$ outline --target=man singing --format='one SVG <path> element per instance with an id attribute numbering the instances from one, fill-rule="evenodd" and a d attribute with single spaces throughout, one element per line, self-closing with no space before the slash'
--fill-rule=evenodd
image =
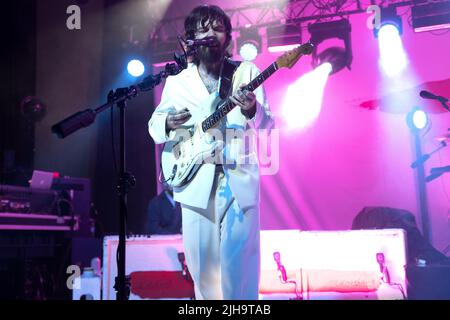
<path id="1" fill-rule="evenodd" d="M 227 152 L 230 146 L 226 146 L 223 152 L 227 160 L 221 163 L 204 163 L 190 182 L 181 188 L 174 188 L 174 199 L 181 203 L 183 241 L 187 265 L 194 281 L 196 299 L 257 299 L 260 270 L 259 171 L 258 162 L 244 163 Z M 149 133 L 156 143 L 164 143 L 169 140 L 170 132 L 178 128 L 191 126 L 213 112 L 215 106 L 206 104 L 211 95 L 219 96 L 222 65 L 231 56 L 228 51 L 231 43 L 231 23 L 229 18 L 220 7 L 212 5 L 203 5 L 193 9 L 184 22 L 186 39 L 192 40 L 214 37 L 217 41 L 215 46 L 199 46 L 186 70 L 177 75 L 167 78 L 160 102 L 149 121 Z M 259 71 L 253 63 L 248 62 L 236 63 L 231 89 L 230 99 L 236 106 L 222 121 L 221 126 L 227 129 L 256 130 L 264 128 L 270 129 L 275 125 L 261 86 L 252 93 L 243 87 L 258 75 Z M 236 137 L 238 144 L 242 142 L 243 138 Z"/>

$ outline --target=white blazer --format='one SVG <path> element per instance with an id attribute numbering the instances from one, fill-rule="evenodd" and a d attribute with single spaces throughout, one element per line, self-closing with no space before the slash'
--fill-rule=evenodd
<path id="1" fill-rule="evenodd" d="M 198 72 L 197 66 L 190 62 L 188 67 L 179 74 L 175 76 L 168 77 L 161 97 L 161 103 L 157 106 L 148 123 L 150 135 L 157 144 L 166 142 L 170 139 L 165 130 L 167 114 L 172 109 L 180 110 L 187 107 L 193 116 L 183 125 L 190 126 L 202 120 L 213 112 L 213 106 L 207 103 L 217 96 L 218 92 L 209 94 Z M 241 209 L 259 206 L 259 170 L 257 161 L 248 164 L 236 163 L 236 155 L 230 154 L 231 146 L 227 145 L 223 153 L 224 159 L 223 169 L 229 180 L 230 187 Z M 215 164 L 205 163 L 200 168 L 192 180 L 186 185 L 181 188 L 174 188 L 174 199 L 183 204 L 206 209 L 215 175 Z M 226 128 L 236 128 L 244 130 L 251 129 L 272 129 L 275 122 L 269 108 L 263 87 L 261 86 L 254 91 L 257 101 L 257 110 L 255 115 L 252 119 L 248 119 L 241 113 L 241 109 L 237 107 L 227 114 L 225 124 Z M 243 82 L 247 84 L 257 76 L 260 72 L 252 62 L 242 62 L 233 76 L 233 94 Z M 245 142 L 238 137 L 233 140 L 234 147 L 239 147 Z M 257 154 L 251 154 L 247 156 L 254 156 Z"/>

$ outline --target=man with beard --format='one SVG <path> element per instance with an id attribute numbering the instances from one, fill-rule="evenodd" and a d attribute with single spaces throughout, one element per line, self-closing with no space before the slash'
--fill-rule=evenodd
<path id="1" fill-rule="evenodd" d="M 244 163 L 232 155 L 226 154 L 227 160 L 220 163 L 204 163 L 190 182 L 181 188 L 174 188 L 174 199 L 181 203 L 183 242 L 187 265 L 194 281 L 196 299 L 258 299 L 260 266 L 259 209 L 259 173 L 258 162 Z M 190 40 L 213 37 L 217 40 L 215 45 L 210 47 L 200 46 L 187 68 L 177 75 L 167 78 L 160 101 L 149 122 L 149 133 L 156 143 L 164 143 L 168 141 L 171 130 L 192 126 L 214 111 L 214 105 L 204 103 L 213 96 L 218 97 L 221 78 L 221 70 L 224 60 L 230 57 L 229 50 L 231 42 L 231 23 L 229 18 L 219 7 L 211 5 L 204 5 L 194 8 L 184 22 L 186 38 Z M 258 75 L 259 71 L 253 63 L 243 62 L 238 65 L 233 77 L 230 98 L 236 106 L 221 122 L 220 127 L 235 130 L 256 130 L 260 128 L 272 128 L 274 121 L 270 112 L 262 86 L 252 92 L 242 88 Z M 242 146 L 243 137 L 237 137 L 234 141 Z M 227 145 L 222 153 L 224 154 L 230 151 Z"/>

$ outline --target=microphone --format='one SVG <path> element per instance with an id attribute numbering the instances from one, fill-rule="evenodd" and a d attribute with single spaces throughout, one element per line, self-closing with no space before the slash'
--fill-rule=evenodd
<path id="1" fill-rule="evenodd" d="M 447 98 L 433 94 L 433 93 L 423 90 L 421 91 L 420 92 L 420 96 L 425 99 L 429 99 L 436 100 L 443 102 L 448 102 L 449 100 Z"/>
<path id="2" fill-rule="evenodd" d="M 51 131 L 55 134 L 60 138 L 64 138 L 74 132 L 83 127 L 86 127 L 93 123 L 96 117 L 96 112 L 91 109 L 87 109 L 79 112 L 59 122 L 51 127 Z"/>
<path id="3" fill-rule="evenodd" d="M 216 37 L 210 36 L 212 37 L 201 38 L 203 39 L 186 40 L 186 45 L 189 47 L 208 46 L 206 47 L 217 46 L 219 43 Z"/>

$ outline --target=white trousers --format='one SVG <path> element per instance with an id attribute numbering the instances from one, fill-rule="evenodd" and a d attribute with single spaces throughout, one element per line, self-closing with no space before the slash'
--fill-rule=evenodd
<path id="1" fill-rule="evenodd" d="M 194 281 L 196 299 L 201 300 L 205 299 L 212 300 L 258 300 L 258 294 L 260 270 L 260 236 L 259 207 L 252 208 L 245 211 L 241 210 L 230 189 L 226 175 L 221 171 L 217 171 L 213 187 L 206 210 L 182 204 L 182 216 L 183 242 L 187 265 Z"/>

